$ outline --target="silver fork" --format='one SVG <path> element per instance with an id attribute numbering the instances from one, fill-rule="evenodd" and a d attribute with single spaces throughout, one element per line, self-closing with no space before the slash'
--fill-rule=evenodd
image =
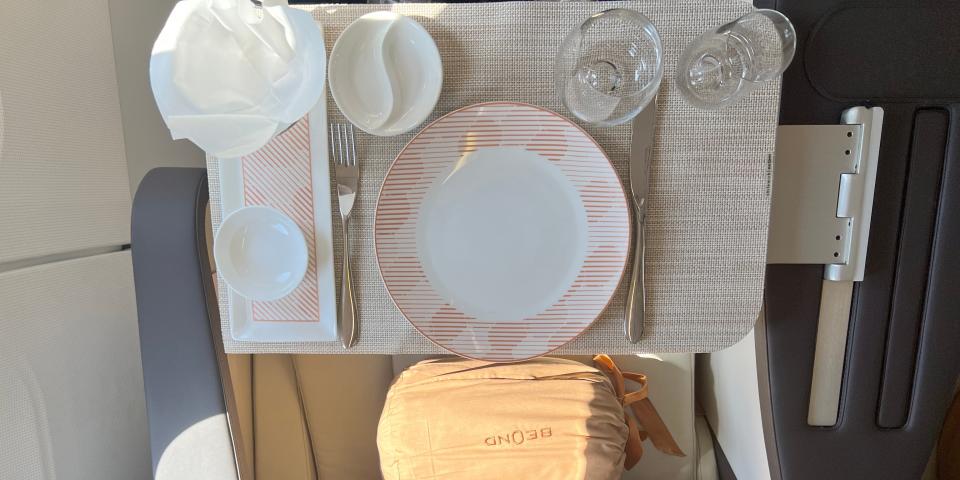
<path id="1" fill-rule="evenodd" d="M 352 286 L 350 260 L 349 221 L 358 188 L 359 178 L 353 124 L 330 124 L 330 147 L 335 163 L 335 171 L 343 233 L 343 252 L 341 294 L 341 304 L 338 314 L 338 332 L 344 348 L 350 348 L 356 343 L 359 331 L 355 298 Z"/>

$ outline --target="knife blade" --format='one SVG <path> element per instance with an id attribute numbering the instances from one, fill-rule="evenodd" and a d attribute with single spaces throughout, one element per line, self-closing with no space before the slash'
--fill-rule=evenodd
<path id="1" fill-rule="evenodd" d="M 633 268 L 630 281 L 624 323 L 625 337 L 632 343 L 637 343 L 642 335 L 646 303 L 646 291 L 644 281 L 645 247 L 645 230 L 647 207 L 647 196 L 649 189 L 649 173 L 652 157 L 656 126 L 656 113 L 659 99 L 655 97 L 637 116 L 632 122 L 632 137 L 629 169 L 631 193 L 635 216 Z"/>

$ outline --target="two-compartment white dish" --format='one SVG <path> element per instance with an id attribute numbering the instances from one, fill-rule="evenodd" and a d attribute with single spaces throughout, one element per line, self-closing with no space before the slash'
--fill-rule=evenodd
<path id="1" fill-rule="evenodd" d="M 422 123 L 431 113 L 439 98 L 442 85 L 443 73 L 439 51 L 433 39 L 422 25 L 410 18 L 391 12 L 382 11 L 366 14 L 349 25 L 342 33 L 334 45 L 330 58 L 328 75 L 331 93 L 339 109 L 349 121 L 367 133 L 380 136 L 392 136 L 408 132 Z"/>

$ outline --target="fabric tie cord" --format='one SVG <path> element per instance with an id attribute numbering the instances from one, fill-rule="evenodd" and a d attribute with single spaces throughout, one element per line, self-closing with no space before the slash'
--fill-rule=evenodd
<path id="1" fill-rule="evenodd" d="M 606 374 L 613 385 L 616 394 L 624 410 L 624 419 L 628 427 L 628 438 L 625 447 L 626 458 L 623 467 L 628 470 L 637 464 L 643 454 L 642 442 L 649 438 L 656 449 L 669 455 L 684 457 L 685 453 L 680 448 L 649 398 L 647 380 L 646 375 L 632 372 L 622 372 L 610 356 L 604 354 L 598 354 L 593 359 L 595 366 Z M 626 391 L 625 379 L 639 384 L 639 389 L 631 392 Z"/>

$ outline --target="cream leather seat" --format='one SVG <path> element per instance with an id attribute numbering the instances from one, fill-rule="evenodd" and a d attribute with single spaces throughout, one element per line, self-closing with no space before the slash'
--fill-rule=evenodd
<path id="1" fill-rule="evenodd" d="M 229 355 L 232 391 L 236 399 L 238 432 L 234 432 L 242 478 L 249 476 L 262 479 L 380 479 L 376 436 L 377 425 L 385 396 L 396 373 L 427 357 L 412 355 L 385 356 L 373 355 Z M 647 373 L 650 384 L 650 396 L 680 446 L 688 455 L 682 458 L 665 455 L 653 448 L 645 448 L 644 458 L 623 479 L 716 479 L 716 469 L 707 431 L 698 432 L 694 404 L 694 357 L 691 353 L 613 357 L 624 370 Z M 589 364 L 590 357 L 570 357 Z"/>
<path id="2" fill-rule="evenodd" d="M 274 480 L 297 479 L 373 480 L 381 478 L 376 440 L 377 427 L 386 394 L 394 377 L 411 365 L 430 357 L 421 355 L 228 355 L 229 378 L 224 378 L 224 392 L 233 397 L 235 408 L 232 433 L 241 480 L 254 478 Z M 624 480 L 660 479 L 711 480 L 718 478 L 710 434 L 705 418 L 695 410 L 694 381 L 694 354 L 616 355 L 614 359 L 624 371 L 647 373 L 651 399 L 686 457 L 669 456 L 646 444 L 644 456 L 636 467 L 624 474 Z M 588 355 L 569 358 L 589 364 L 593 361 Z M 208 242 L 211 233 L 206 222 Z"/>

